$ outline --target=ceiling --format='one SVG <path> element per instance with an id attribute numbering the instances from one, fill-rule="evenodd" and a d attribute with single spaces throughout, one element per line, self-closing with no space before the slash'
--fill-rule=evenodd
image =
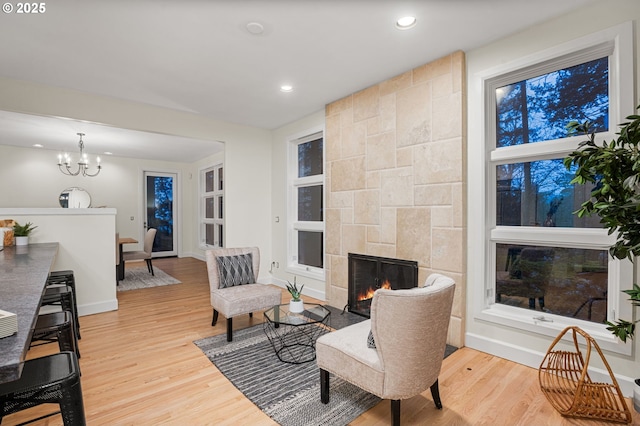
<path id="1" fill-rule="evenodd" d="M 58 0 L 46 3 L 46 12 L 39 14 L 4 13 L 0 18 L 0 76 L 33 82 L 198 114 L 218 120 L 266 129 L 274 129 L 322 109 L 326 104 L 457 50 L 467 51 L 596 0 L 196 0 L 195 0 Z M 99 153 L 107 150 L 121 156 L 189 161 L 203 156 L 203 149 L 214 149 L 210 141 L 174 140 L 165 135 L 132 133 L 112 128 L 43 117 L 23 116 L 0 112 L 0 144 L 30 146 L 37 141 L 49 149 L 60 150 L 59 143 L 71 151 L 77 144 L 77 131 L 84 131 L 87 152 Z M 395 20 L 406 15 L 417 16 L 417 26 L 403 32 L 394 27 Z M 258 23 L 264 28 L 262 34 L 252 34 L 247 28 L 248 23 Z M 293 91 L 285 94 L 278 89 L 284 84 L 293 85 Z"/>

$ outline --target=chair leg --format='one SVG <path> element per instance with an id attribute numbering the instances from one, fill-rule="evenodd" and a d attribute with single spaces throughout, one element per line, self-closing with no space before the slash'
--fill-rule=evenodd
<path id="1" fill-rule="evenodd" d="M 148 271 L 153 275 L 151 276 L 155 276 L 152 263 L 152 259 L 146 259 L 146 264 L 147 262 Z"/>
<path id="2" fill-rule="evenodd" d="M 329 372 L 325 370 L 321 369 L 320 370 L 320 377 L 321 397 L 321 401 L 324 405 L 329 403 Z"/>
<path id="3" fill-rule="evenodd" d="M 219 314 L 217 310 L 213 309 L 213 313 L 212 324 L 210 325 L 214 326 L 216 325 L 218 318 Z"/>
<path id="4" fill-rule="evenodd" d="M 82 425 L 86 425 L 85 415 L 82 391 L 79 372 L 79 364 L 76 358 L 73 362 L 78 373 L 74 378 L 63 385 L 61 391 L 62 397 L 59 404 L 64 424 Z"/>
<path id="5" fill-rule="evenodd" d="M 435 404 L 436 408 L 441 409 L 442 409 L 442 405 L 440 396 L 439 391 L 438 380 L 437 380 L 430 386 L 432 396 Z"/>
<path id="6" fill-rule="evenodd" d="M 228 318 L 227 321 L 227 342 L 231 342 L 232 340 L 232 318 Z"/>
<path id="7" fill-rule="evenodd" d="M 392 426 L 400 426 L 400 400 L 391 400 L 391 422 Z"/>

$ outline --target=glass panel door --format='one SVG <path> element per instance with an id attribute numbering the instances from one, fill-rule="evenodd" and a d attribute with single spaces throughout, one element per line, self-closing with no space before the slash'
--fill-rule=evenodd
<path id="1" fill-rule="evenodd" d="M 144 180 L 145 184 L 144 190 L 146 211 L 145 232 L 149 228 L 155 228 L 157 231 L 153 247 L 153 257 L 177 256 L 177 242 L 176 227 L 174 221 L 176 217 L 176 207 L 174 202 L 175 196 L 175 188 L 177 175 L 172 173 L 145 172 Z"/>

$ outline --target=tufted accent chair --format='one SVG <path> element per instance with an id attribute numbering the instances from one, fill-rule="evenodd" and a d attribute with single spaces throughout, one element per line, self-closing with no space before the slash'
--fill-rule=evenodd
<path id="1" fill-rule="evenodd" d="M 436 407 L 442 409 L 438 386 L 438 377 L 444 356 L 455 287 L 455 283 L 451 278 L 438 274 L 431 274 L 424 287 L 404 290 L 394 290 L 378 289 L 373 296 L 370 319 L 321 336 L 316 343 L 316 360 L 320 369 L 321 399 L 323 403 L 329 403 L 329 373 L 333 374 L 381 398 L 391 400 L 392 425 L 400 425 L 400 400 L 410 398 L 430 388 Z M 369 331 L 373 334 L 375 349 L 367 346 Z"/>
<path id="2" fill-rule="evenodd" d="M 281 290 L 273 286 L 257 283 L 255 278 L 259 276 L 260 254 L 258 247 L 245 247 L 243 248 L 223 248 L 207 250 L 205 255 L 206 259 L 210 289 L 210 298 L 213 309 L 212 327 L 216 325 L 219 312 L 227 319 L 227 341 L 232 341 L 232 318 L 244 314 L 252 315 L 254 311 L 264 310 L 281 303 L 282 294 Z M 223 287 L 219 266 L 218 258 L 232 256 L 245 255 L 250 253 L 252 257 L 253 278 L 250 283 L 228 287 Z"/>

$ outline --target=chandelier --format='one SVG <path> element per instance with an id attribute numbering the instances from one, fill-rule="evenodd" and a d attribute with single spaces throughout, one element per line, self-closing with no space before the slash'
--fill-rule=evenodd
<path id="1" fill-rule="evenodd" d="M 73 176 L 77 176 L 81 174 L 83 176 L 93 177 L 97 176 L 102 168 L 100 164 L 100 157 L 96 157 L 97 169 L 95 173 L 88 173 L 89 163 L 88 157 L 84 150 L 84 144 L 82 137 L 86 134 L 82 133 L 77 133 L 80 138 L 78 145 L 80 150 L 80 158 L 77 163 L 78 167 L 76 171 L 72 171 L 70 167 L 71 162 L 71 158 L 68 153 L 58 155 L 58 165 L 61 172 L 66 175 Z"/>

